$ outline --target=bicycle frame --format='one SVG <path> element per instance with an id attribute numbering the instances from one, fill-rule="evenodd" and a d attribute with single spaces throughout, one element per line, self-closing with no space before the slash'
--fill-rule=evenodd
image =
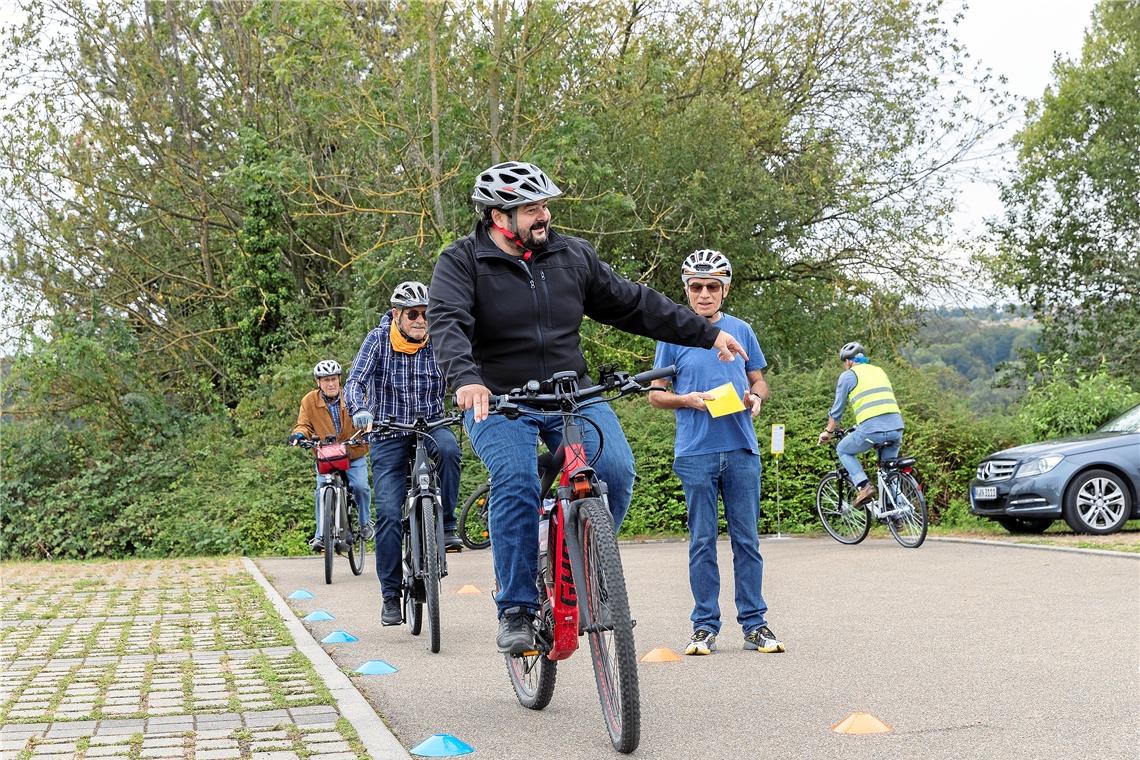
<path id="1" fill-rule="evenodd" d="M 913 508 L 908 502 L 899 506 L 899 499 L 906 500 L 897 491 L 897 479 L 888 477 L 896 470 L 891 470 L 884 467 L 884 463 L 880 455 L 880 446 L 876 445 L 873 449 L 876 453 L 876 483 L 879 497 L 868 501 L 867 506 L 873 519 L 883 522 L 889 519 L 906 513 Z M 835 466 L 835 471 L 847 478 L 848 474 L 839 461 L 837 447 L 833 445 L 832 450 Z M 910 474 L 911 470 L 910 464 L 899 468 L 897 472 Z M 842 429 L 836 442 L 850 432 Z M 891 509 L 883 509 L 888 501 Z"/>
<path id="2" fill-rule="evenodd" d="M 403 519 L 408 522 L 407 533 L 417 538 L 411 542 L 412 554 L 412 569 L 415 579 L 422 579 L 425 572 L 421 518 L 420 512 L 417 508 L 422 498 L 427 497 L 432 499 L 436 516 L 435 527 L 437 552 L 439 556 L 441 578 L 447 576 L 446 556 L 442 518 L 442 503 L 438 481 L 435 476 L 435 467 L 423 438 L 430 436 L 427 422 L 420 417 L 413 425 L 417 439 L 415 449 L 415 455 L 410 470 L 410 484 L 404 502 Z"/>

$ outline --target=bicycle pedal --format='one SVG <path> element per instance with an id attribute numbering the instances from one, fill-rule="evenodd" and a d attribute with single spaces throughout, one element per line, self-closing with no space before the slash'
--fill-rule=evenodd
<path id="1" fill-rule="evenodd" d="M 446 548 L 446 553 L 461 553 L 464 547 L 461 546 L 450 546 Z"/>
<path id="2" fill-rule="evenodd" d="M 534 650 L 529 650 L 511 656 L 520 657 L 538 656 L 541 652 L 535 648 Z"/>

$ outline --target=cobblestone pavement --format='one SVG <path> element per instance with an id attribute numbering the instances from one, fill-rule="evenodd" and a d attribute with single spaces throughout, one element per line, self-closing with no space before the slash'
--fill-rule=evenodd
<path id="1" fill-rule="evenodd" d="M 340 760 L 370 757 L 351 722 L 343 716 L 332 693 L 293 638 L 265 592 L 238 559 L 4 564 L 0 606 L 0 757 L 21 760 L 57 758 L 186 758 L 209 760 L 226 758 Z"/>

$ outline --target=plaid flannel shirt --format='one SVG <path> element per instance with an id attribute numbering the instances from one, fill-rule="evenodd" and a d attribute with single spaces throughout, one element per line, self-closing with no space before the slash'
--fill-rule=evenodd
<path id="1" fill-rule="evenodd" d="M 443 416 L 445 382 L 435 359 L 433 348 L 430 342 L 414 354 L 406 354 L 395 351 L 392 347 L 390 337 L 392 314 L 391 310 L 384 315 L 377 327 L 369 332 L 354 360 L 344 388 L 347 407 L 352 415 L 362 410 L 368 410 L 378 422 L 388 418 L 404 424 L 412 423 L 418 415 L 430 420 Z M 388 433 L 377 438 L 390 438 L 407 433 Z"/>

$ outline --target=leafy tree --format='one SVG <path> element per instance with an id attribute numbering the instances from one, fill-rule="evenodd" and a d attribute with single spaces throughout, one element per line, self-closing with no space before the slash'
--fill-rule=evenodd
<path id="1" fill-rule="evenodd" d="M 1102 362 L 1140 388 L 1140 300 L 1140 98 L 1140 3 L 1135 0 L 1103 0 L 1095 9 L 1078 62 L 1058 59 L 1053 66 L 1054 80 L 1040 99 L 1029 104 L 1026 127 L 1015 138 L 1018 154 L 1015 176 L 1001 189 L 1006 215 L 990 224 L 999 250 L 986 261 L 996 280 L 1014 289 L 1032 308 L 1044 327 L 1044 347 L 1069 354 L 1081 366 L 1092 370 Z"/>

